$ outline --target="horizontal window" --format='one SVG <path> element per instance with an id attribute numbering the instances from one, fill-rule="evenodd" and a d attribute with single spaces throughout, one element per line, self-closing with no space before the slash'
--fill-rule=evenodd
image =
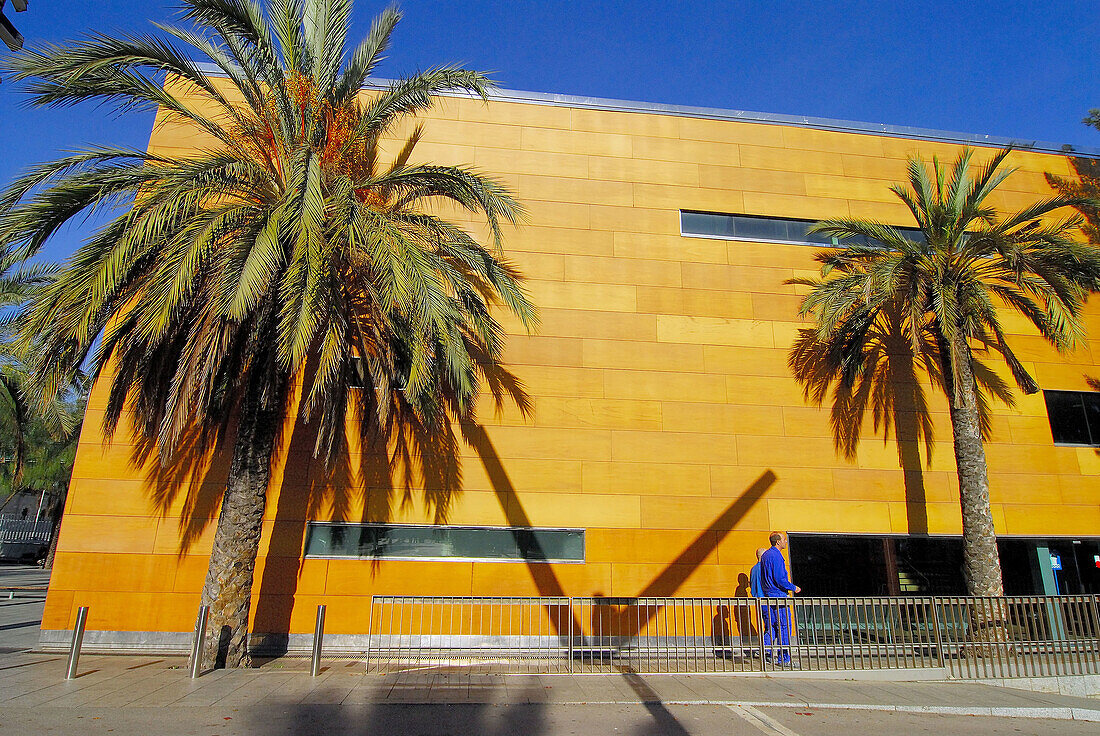
<path id="1" fill-rule="evenodd" d="M 715 238 L 837 247 L 850 244 L 877 245 L 866 238 L 841 239 L 818 233 L 810 234 L 809 230 L 817 221 L 807 220 L 687 211 L 681 211 L 681 235 Z M 902 235 L 917 242 L 924 241 L 924 235 L 918 228 L 895 227 Z"/>
<path id="2" fill-rule="evenodd" d="M 525 560 L 579 562 L 584 561 L 584 530 L 517 527 L 483 527 L 365 523 L 361 524 L 343 523 L 308 522 L 305 556 L 363 558 L 418 559 Z"/>
<path id="3" fill-rule="evenodd" d="M 1092 392 L 1058 391 L 1043 391 L 1054 444 L 1100 446 L 1100 393 Z"/>

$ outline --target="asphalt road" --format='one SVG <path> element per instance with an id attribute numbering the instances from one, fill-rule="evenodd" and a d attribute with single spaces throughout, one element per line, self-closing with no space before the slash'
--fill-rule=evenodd
<path id="1" fill-rule="evenodd" d="M 34 648 L 38 643 L 43 608 L 46 596 L 45 592 L 16 591 L 13 598 L 9 600 L 9 593 L 2 588 L 6 586 L 20 587 L 24 586 L 39 587 L 47 585 L 49 580 L 49 572 L 39 567 L 31 565 L 0 563 L 0 653 L 9 653 Z"/>
<path id="2" fill-rule="evenodd" d="M 472 704 L 390 704 L 271 706 L 256 705 L 232 709 L 183 707 L 151 708 L 113 708 L 5 707 L 0 713 L 0 734 L 65 734 L 131 736 L 166 733 L 182 736 L 315 736 L 369 736 L 395 734 L 406 736 L 626 736 L 836 736 L 840 734 L 927 734 L 961 736 L 1096 736 L 1097 723 L 839 710 L 801 711 L 784 708 L 739 708 L 717 705 L 603 705 L 549 704 L 486 705 Z"/>

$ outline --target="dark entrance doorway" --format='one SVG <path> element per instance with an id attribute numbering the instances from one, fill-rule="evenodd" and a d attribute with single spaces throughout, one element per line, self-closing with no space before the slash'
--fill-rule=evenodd
<path id="1" fill-rule="evenodd" d="M 962 540 L 957 537 L 937 537 L 805 534 L 790 533 L 791 577 L 808 596 L 926 595 L 966 595 L 966 588 L 962 565 Z M 1037 539 L 1002 538 L 998 540 L 1006 595 L 1100 593 L 1100 539 Z"/>

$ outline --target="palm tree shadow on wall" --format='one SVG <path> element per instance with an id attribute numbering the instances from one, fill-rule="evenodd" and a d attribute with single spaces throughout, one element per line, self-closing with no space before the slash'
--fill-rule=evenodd
<path id="1" fill-rule="evenodd" d="M 884 308 L 864 334 L 843 336 L 838 343 L 821 342 L 814 328 L 800 329 L 787 361 L 807 403 L 819 407 L 830 400 L 830 427 L 836 453 L 851 463 L 856 460 L 858 448 L 869 419 L 872 434 L 881 435 L 884 446 L 894 440 L 905 493 L 907 532 L 912 535 L 928 534 L 927 497 L 924 473 L 932 461 L 936 429 L 924 386 L 937 386 L 945 396 L 938 346 L 929 330 L 921 330 L 918 351 L 914 351 L 905 317 L 896 309 Z M 977 386 L 978 409 L 983 439 L 988 439 L 992 430 L 990 397 L 1012 407 L 1015 402 L 1010 385 L 978 359 L 978 353 L 997 349 L 993 344 L 983 344 L 976 349 L 973 369 Z M 856 345 L 859 351 L 857 361 L 850 358 Z"/>
<path id="2" fill-rule="evenodd" d="M 307 521 L 387 522 L 419 502 L 435 524 L 446 524 L 455 498 L 462 492 L 461 454 L 457 426 L 478 426 L 471 415 L 460 413 L 455 398 L 445 397 L 447 416 L 432 425 L 421 420 L 396 392 L 385 426 L 373 425 L 360 437 L 356 435 L 358 422 L 350 417 L 347 449 L 327 465 L 313 456 L 317 441 L 316 427 L 298 419 L 290 432 L 284 433 L 277 446 L 272 467 L 284 469 L 281 475 L 273 474 L 267 502 L 274 505 L 274 514 L 265 513 L 266 553 L 257 563 L 250 648 L 260 654 L 278 655 L 286 652 L 294 605 L 302 575 Z M 229 467 L 229 451 L 220 447 L 204 454 L 209 441 L 196 430 L 189 433 L 179 452 L 161 460 L 155 442 L 135 438 L 130 461 L 137 467 L 146 467 L 146 494 L 163 519 L 180 516 L 176 554 L 182 559 L 217 519 Z M 514 404 L 525 418 L 531 415 L 532 403 L 521 382 L 509 370 L 485 360 L 482 365 L 483 385 L 499 414 L 507 403 Z M 374 574 L 382 561 L 374 557 L 370 562 Z"/>
<path id="3" fill-rule="evenodd" d="M 593 597 L 602 599 L 592 610 L 593 620 L 598 622 L 601 629 L 614 632 L 613 636 L 630 638 L 642 631 L 659 612 L 661 605 L 640 604 L 636 598 L 672 596 L 739 523 L 777 480 L 772 470 L 766 470 L 738 496 L 636 595 L 603 598 L 601 592 L 593 592 Z M 531 528 L 533 524 L 488 434 L 481 425 L 466 424 L 462 426 L 464 440 L 473 448 L 486 471 L 494 492 L 510 526 L 517 529 Z M 525 562 L 539 595 L 545 598 L 564 598 L 570 595 L 555 572 L 553 565 L 536 559 L 547 557 L 538 546 L 535 539 L 536 557 Z M 547 619 L 557 628 L 558 637 L 585 637 L 583 624 L 567 606 L 547 603 Z"/>

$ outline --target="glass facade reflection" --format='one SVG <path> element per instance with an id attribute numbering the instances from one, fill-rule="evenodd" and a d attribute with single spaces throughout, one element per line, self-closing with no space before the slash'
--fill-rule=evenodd
<path id="1" fill-rule="evenodd" d="M 824 246 L 838 246 L 851 244 L 872 245 L 877 244 L 863 237 L 843 240 L 819 233 L 808 233 L 809 228 L 817 221 L 807 220 L 686 211 L 681 211 L 681 231 L 683 235 Z M 917 228 L 894 227 L 900 233 L 911 241 L 924 242 L 924 234 Z"/>
<path id="2" fill-rule="evenodd" d="M 459 559 L 584 562 L 584 530 L 506 527 L 443 526 L 369 523 L 364 524 L 309 522 L 305 551 L 306 557 L 330 557 L 412 559 Z"/>

